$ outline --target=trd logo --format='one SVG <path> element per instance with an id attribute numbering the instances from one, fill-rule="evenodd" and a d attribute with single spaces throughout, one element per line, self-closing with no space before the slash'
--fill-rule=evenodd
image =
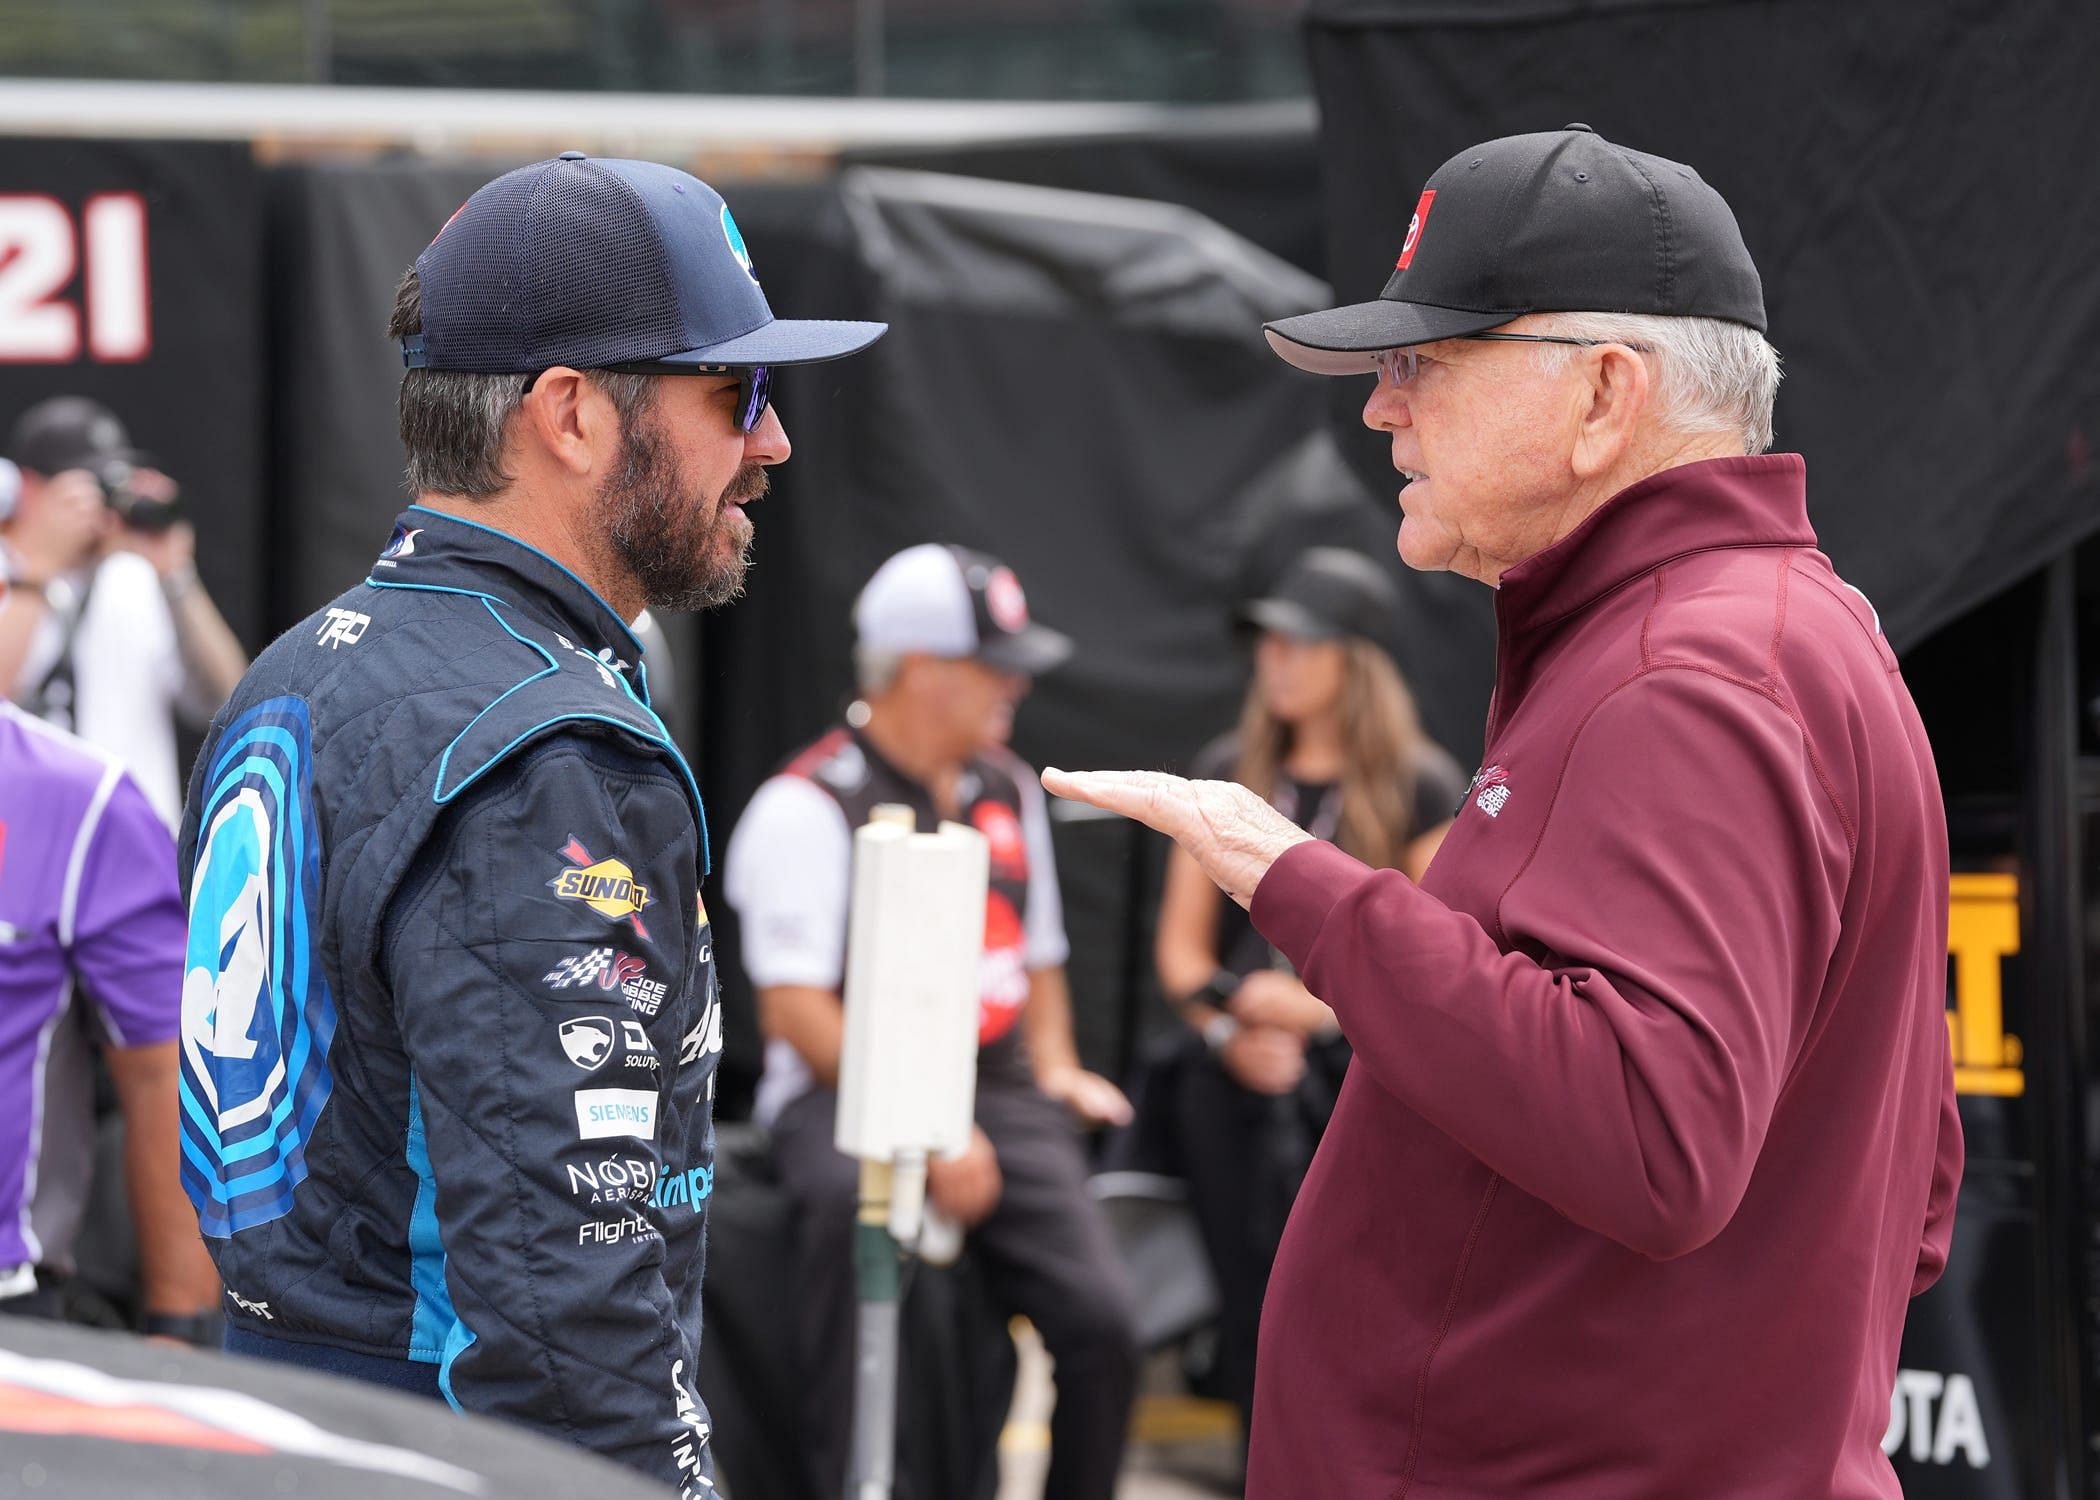
<path id="1" fill-rule="evenodd" d="M 324 622 L 315 636 L 317 643 L 328 646 L 331 650 L 357 643 L 371 623 L 370 615 L 332 607 L 325 613 Z"/>

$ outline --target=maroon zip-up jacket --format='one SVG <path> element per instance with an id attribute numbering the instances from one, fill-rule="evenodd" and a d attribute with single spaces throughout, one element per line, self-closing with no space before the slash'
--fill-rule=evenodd
<path id="1" fill-rule="evenodd" d="M 1798 455 L 1717 459 L 1663 471 L 1621 492 L 1560 543 L 1504 574 L 1496 601 L 1501 652 L 1484 766 L 1421 887 L 1312 842 L 1285 853 L 1257 887 L 1252 918 L 1338 1014 L 1356 1058 L 1282 1242 L 1264 1309 L 1248 1493 L 1252 1500 L 1663 1500 L 1899 1496 L 1882 1449 L 1906 1305 L 1944 1266 L 1962 1157 L 1945 1018 L 1948 858 L 1942 801 L 1926 737 L 1873 610 L 1816 549 Z"/>

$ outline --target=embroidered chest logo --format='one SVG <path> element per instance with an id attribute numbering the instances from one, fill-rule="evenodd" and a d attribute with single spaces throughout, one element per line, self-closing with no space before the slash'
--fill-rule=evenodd
<path id="1" fill-rule="evenodd" d="M 649 937 L 639 913 L 655 901 L 648 889 L 635 880 L 631 867 L 618 858 L 596 859 L 573 836 L 560 851 L 572 866 L 547 883 L 558 899 L 581 902 L 611 921 L 629 920 L 640 937 Z"/>
<path id="2" fill-rule="evenodd" d="M 1506 771 L 1498 765 L 1490 765 L 1481 769 L 1473 780 L 1471 790 L 1475 804 L 1490 817 L 1498 817 L 1510 799 L 1511 792 Z"/>

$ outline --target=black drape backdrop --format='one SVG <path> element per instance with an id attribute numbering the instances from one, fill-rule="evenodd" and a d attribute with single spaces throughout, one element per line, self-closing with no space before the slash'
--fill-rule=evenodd
<path id="1" fill-rule="evenodd" d="M 1423 181 L 1444 159 L 1476 141 L 1583 120 L 1611 139 L 1691 163 L 1730 200 L 1763 274 L 1773 341 L 1788 361 L 1778 414 L 1779 446 L 1808 455 L 1812 519 L 1839 568 L 1876 603 L 1891 641 L 1903 651 L 2100 527 L 2100 474 L 2090 458 L 2100 422 L 2100 280 L 2090 270 L 2100 222 L 2091 164 L 2100 136 L 2100 94 L 2089 83 L 2100 48 L 2100 10 L 2080 0 L 2039 0 L 2020 6 L 1869 0 L 1834 7 L 1817 0 L 1509 0 L 1462 6 L 1438 0 L 1311 0 L 1307 25 L 1319 101 L 1330 276 L 1342 300 L 1373 298 L 1387 277 Z M 1336 381 L 1335 417 L 1352 465 L 1380 496 L 1395 491 L 1384 447 L 1357 427 L 1358 382 Z M 1466 695 L 1484 709 L 1488 658 L 1470 644 L 1424 685 L 1439 702 Z M 1455 596 L 1467 644 L 1490 640 L 1483 592 Z"/>

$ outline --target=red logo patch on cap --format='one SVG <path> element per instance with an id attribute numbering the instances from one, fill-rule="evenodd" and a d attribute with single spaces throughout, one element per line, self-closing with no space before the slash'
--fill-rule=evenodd
<path id="1" fill-rule="evenodd" d="M 1422 193 L 1410 223 L 1401 252 L 1396 263 L 1396 270 L 1404 270 L 1408 268 L 1418 247 L 1422 232 L 1436 195 L 1436 190 L 1431 189 Z"/>
<path id="2" fill-rule="evenodd" d="M 987 612 L 994 623 L 1003 631 L 1012 634 L 1025 630 L 1030 622 L 1025 596 L 1015 574 L 1002 565 L 991 572 L 985 583 L 985 601 Z"/>

